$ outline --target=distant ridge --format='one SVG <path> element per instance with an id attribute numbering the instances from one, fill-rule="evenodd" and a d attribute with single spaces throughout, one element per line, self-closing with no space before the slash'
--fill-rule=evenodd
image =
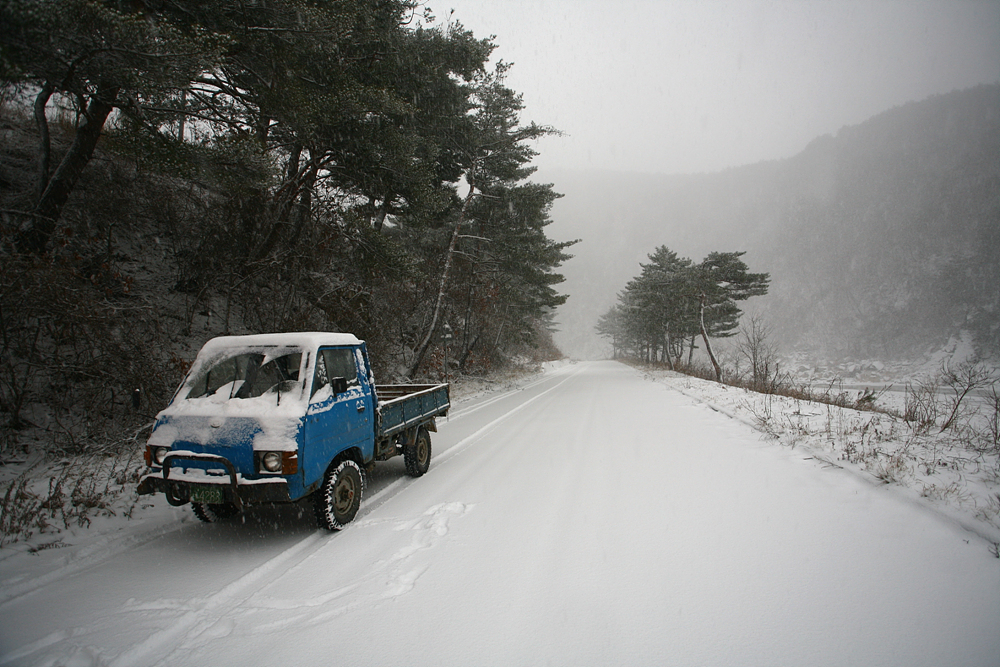
<path id="1" fill-rule="evenodd" d="M 547 173 L 566 196 L 555 205 L 553 235 L 583 238 L 565 269 L 570 300 L 559 312 L 562 331 L 557 339 L 570 353 L 599 357 L 602 345 L 592 332 L 596 318 L 614 302 L 615 296 L 653 248 L 662 244 L 697 260 L 710 250 L 746 250 L 750 269 L 772 273 L 771 295 L 747 306 L 763 312 L 785 350 L 803 350 L 818 358 L 914 358 L 966 333 L 981 355 L 1000 357 L 1000 85 L 985 85 L 895 107 L 865 122 L 813 140 L 798 156 L 701 175 L 665 176 L 575 172 Z"/>

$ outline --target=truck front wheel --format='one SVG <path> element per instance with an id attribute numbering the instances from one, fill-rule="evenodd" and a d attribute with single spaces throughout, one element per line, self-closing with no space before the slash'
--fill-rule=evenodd
<path id="1" fill-rule="evenodd" d="M 239 513 L 239 509 L 232 503 L 211 504 L 207 503 L 198 503 L 192 502 L 192 508 L 194 513 L 199 520 L 206 523 L 214 523 L 234 516 Z"/>
<path id="2" fill-rule="evenodd" d="M 332 531 L 339 531 L 354 519 L 360 507 L 363 485 L 361 468 L 352 460 L 345 460 L 335 468 L 327 472 L 322 485 L 317 492 L 314 503 L 316 518 L 320 527 Z"/>
<path id="3" fill-rule="evenodd" d="M 431 442 L 429 434 L 423 427 L 417 429 L 417 434 L 415 439 L 412 443 L 404 445 L 403 452 L 405 466 L 408 474 L 413 477 L 419 477 L 426 473 L 429 468 L 431 456 Z"/>

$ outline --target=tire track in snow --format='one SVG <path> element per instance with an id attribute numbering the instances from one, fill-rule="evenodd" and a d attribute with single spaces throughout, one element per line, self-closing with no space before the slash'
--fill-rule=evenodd
<path id="1" fill-rule="evenodd" d="M 243 619 L 250 619 L 249 627 L 241 630 L 257 633 L 280 633 L 289 629 L 300 631 L 305 627 L 324 626 L 332 620 L 356 610 L 363 609 L 407 595 L 416 587 L 419 580 L 430 567 L 427 563 L 413 562 L 412 557 L 437 546 L 449 533 L 451 520 L 467 515 L 475 506 L 457 502 L 435 504 L 417 518 L 380 520 L 360 523 L 356 530 L 394 522 L 393 532 L 405 531 L 413 534 L 410 543 L 399 548 L 389 557 L 365 566 L 364 573 L 346 586 L 342 586 L 332 592 L 308 598 L 294 597 L 275 598 L 260 594 L 241 606 L 238 619 L 221 619 L 223 632 L 241 631 L 240 624 Z M 186 642 L 159 665 L 171 665 L 171 659 L 178 658 L 175 662 L 197 664 L 198 650 L 218 636 L 210 627 L 203 635 Z M 306 558 L 294 567 L 297 571 L 308 567 Z M 181 656 L 184 651 L 192 651 L 190 655 Z M 260 617 L 269 613 L 270 619 Z"/>
<path id="2" fill-rule="evenodd" d="M 563 367 L 534 380 L 530 381 L 525 384 L 487 399 L 480 403 L 475 404 L 467 408 L 461 408 L 453 412 L 449 415 L 448 420 L 459 419 L 519 393 L 533 388 L 545 382 L 556 378 L 569 371 L 572 367 Z M 573 373 L 579 372 L 581 369 L 575 369 Z"/>
<path id="3" fill-rule="evenodd" d="M 193 663 L 189 654 L 219 638 L 237 631 L 243 619 L 268 612 L 279 617 L 262 624 L 258 618 L 252 624 L 254 632 L 279 632 L 285 628 L 321 625 L 352 610 L 402 596 L 413 590 L 427 566 L 409 562 L 412 556 L 435 546 L 448 534 L 450 520 L 467 515 L 475 506 L 456 502 L 433 505 L 416 519 L 396 520 L 395 531 L 414 531 L 411 542 L 395 551 L 392 556 L 377 562 L 358 580 L 327 593 L 306 599 L 273 598 L 262 594 L 262 583 L 273 584 L 288 576 L 293 576 L 328 543 L 328 533 L 319 531 L 297 545 L 259 567 L 201 603 L 198 609 L 191 609 L 169 626 L 109 662 L 109 667 L 150 665 L 156 667 Z M 330 605 L 361 589 L 361 595 L 347 598 L 341 605 Z"/>
<path id="4" fill-rule="evenodd" d="M 305 558 L 317 551 L 326 543 L 325 534 L 318 530 L 304 539 L 240 577 L 206 599 L 199 609 L 190 610 L 170 625 L 130 648 L 108 663 L 110 667 L 138 667 L 142 665 L 170 664 L 162 662 L 169 657 L 171 648 L 177 646 L 186 639 L 194 638 L 212 626 L 232 607 L 250 598 L 257 590 L 261 582 L 275 580 L 274 573 L 292 567 L 291 561 L 296 558 Z"/>
<path id="5" fill-rule="evenodd" d="M 317 530 L 203 600 L 198 608 L 189 610 L 168 626 L 127 650 L 107 664 L 113 666 L 170 664 L 162 658 L 174 647 L 192 643 L 222 620 L 228 610 L 253 596 L 262 580 L 279 578 L 293 568 L 296 563 L 309 559 L 323 548 L 333 536 L 326 532 Z M 35 592 L 57 583 L 66 577 L 147 544 L 163 536 L 183 529 L 187 524 L 178 522 L 127 538 L 102 542 L 107 547 L 45 575 L 19 584 L 4 591 L 0 596 L 0 608 Z M 519 403 L 460 441 L 435 458 L 436 465 L 441 466 L 481 439 L 509 418 L 556 389 L 583 370 L 583 366 L 569 366 L 460 411 L 448 420 L 457 421 L 504 400 L 549 382 L 556 381 L 552 386 Z M 365 500 L 355 521 L 359 521 L 417 480 L 407 477 L 399 477 Z M 411 590 L 421 572 L 409 571 L 398 575 L 396 590 L 403 592 Z M 26 645 L 0 658 L 6 660 L 28 656 L 47 647 L 47 643 L 36 645 Z M 325 613 L 326 618 L 340 614 L 362 603 L 357 601 L 344 608 Z M 70 633 L 75 636 L 86 631 L 79 628 Z M 336 596 L 349 591 L 338 591 Z"/>
<path id="6" fill-rule="evenodd" d="M 245 602 L 257 594 L 262 581 L 273 582 L 288 574 L 300 563 L 311 558 L 323 548 L 333 536 L 323 531 L 318 530 L 229 584 L 205 600 L 198 609 L 190 610 L 168 626 L 127 650 L 109 663 L 109 667 L 128 667 L 144 665 L 168 665 L 174 649 L 198 643 L 198 637 L 212 630 L 232 608 Z M 574 370 L 550 387 L 513 407 L 445 451 L 436 461 L 439 466 L 458 455 L 512 416 L 558 388 L 583 371 L 582 367 Z M 360 520 L 417 480 L 401 476 L 366 500 L 355 521 Z M 381 597 L 395 597 L 411 590 L 422 573 L 418 568 L 399 573 L 394 578 L 395 584 Z M 403 561 L 410 555 L 431 545 L 426 534 L 419 534 L 413 544 L 394 555 L 389 562 Z M 447 530 L 447 519 L 435 521 L 433 517 L 423 522 L 440 538 Z M 364 598 L 320 615 L 325 618 L 343 613 L 353 606 L 367 603 Z M 491 404 L 554 378 L 547 376 L 539 381 L 491 400 Z M 481 404 L 474 409 L 461 413 L 459 417 L 467 416 L 486 406 Z M 349 588 L 336 592 L 334 598 L 348 592 Z M 434 509 L 453 510 L 451 504 Z M 471 509 L 463 506 L 461 515 Z"/>
<path id="7" fill-rule="evenodd" d="M 0 657 L 0 666 L 9 664 L 15 661 L 33 654 L 38 651 L 81 634 L 80 630 L 74 631 L 60 630 L 52 632 L 38 640 Z"/>
<path id="8" fill-rule="evenodd" d="M 452 446 L 436 458 L 432 459 L 436 468 L 445 464 L 473 444 L 477 442 L 503 422 L 532 403 L 553 391 L 583 371 L 581 366 L 551 387 L 520 403 Z M 406 477 L 400 477 L 375 493 L 362 508 L 358 516 L 363 517 L 397 495 L 416 480 Z M 515 391 L 497 398 L 506 398 L 516 393 Z M 530 386 L 538 386 L 539 382 Z M 465 412 L 462 416 L 470 414 Z"/>
<path id="9" fill-rule="evenodd" d="M 119 538 L 105 537 L 94 544 L 84 547 L 66 564 L 37 577 L 5 586 L 0 592 L 0 609 L 83 570 L 100 564 L 110 559 L 141 547 L 159 538 L 189 526 L 181 521 Z M 466 408 L 461 408 L 449 415 L 448 421 L 456 421 L 519 393 L 533 388 L 566 372 L 562 367 L 526 383 Z M 366 506 L 385 495 L 390 495 L 412 480 L 405 478 L 399 478 L 375 494 L 365 502 Z M 362 507 L 359 518 L 368 512 Z"/>
<path id="10" fill-rule="evenodd" d="M 119 538 L 104 537 L 93 544 L 81 548 L 68 563 L 45 574 L 25 581 L 6 586 L 0 594 L 0 608 L 61 580 L 84 569 L 97 565 L 109 559 L 137 548 L 183 528 L 185 524 L 176 522 Z"/>
<path id="11" fill-rule="evenodd" d="M 520 403 L 512 409 L 491 421 L 472 434 L 463 439 L 445 451 L 438 461 L 438 466 L 445 463 L 493 430 L 501 423 L 528 406 L 558 388 L 581 372 L 583 368 L 581 367 L 551 387 Z"/>

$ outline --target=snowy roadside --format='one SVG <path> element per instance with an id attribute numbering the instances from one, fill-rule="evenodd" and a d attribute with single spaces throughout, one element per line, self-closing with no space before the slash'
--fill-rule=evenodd
<path id="1" fill-rule="evenodd" d="M 486 396 L 517 389 L 523 385 L 566 365 L 574 363 L 568 359 L 545 362 L 538 364 L 525 363 L 502 372 L 498 372 L 484 377 L 465 375 L 449 378 L 451 386 L 450 395 L 453 404 L 456 408 Z"/>
<path id="2" fill-rule="evenodd" d="M 900 495 L 937 512 L 993 544 L 994 553 L 1000 541 L 1000 464 L 997 454 L 972 449 L 950 432 L 940 433 L 917 430 L 901 418 L 878 412 L 864 411 L 780 396 L 762 394 L 665 370 L 639 369 L 648 379 L 665 385 L 759 431 L 762 438 L 802 452 L 823 465 L 842 469 L 876 485 L 882 485 Z"/>

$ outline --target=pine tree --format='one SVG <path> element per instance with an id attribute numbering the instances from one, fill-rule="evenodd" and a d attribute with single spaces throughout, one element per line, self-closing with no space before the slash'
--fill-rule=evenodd
<path id="1" fill-rule="evenodd" d="M 693 351 L 694 339 L 700 334 L 717 377 L 721 379 L 722 370 L 711 347 L 710 338 L 731 336 L 737 328 L 741 312 L 736 302 L 767 293 L 769 278 L 767 273 L 751 273 L 741 258 L 745 252 L 712 252 L 699 265 L 679 256 L 665 246 L 661 246 L 649 255 L 649 264 L 640 264 L 642 273 L 629 282 L 619 297 L 619 303 L 605 314 L 598 323 L 598 334 L 612 338 L 615 350 L 629 348 L 636 355 L 651 361 L 662 357 L 673 368 L 676 359 L 680 359 L 685 341 L 689 341 Z"/>
<path id="2" fill-rule="evenodd" d="M 136 9 L 135 3 L 85 0 L 10 0 L 0 3 L 1 76 L 5 85 L 27 86 L 34 91 L 33 113 L 39 136 L 37 182 L 32 204 L 18 233 L 16 247 L 33 253 L 43 253 L 69 197 L 92 156 L 112 111 L 142 118 L 147 100 L 184 88 L 193 77 L 217 60 L 222 39 L 208 32 L 183 30 L 161 13 Z M 56 102 L 76 113 L 72 143 L 53 170 L 48 110 Z"/>

